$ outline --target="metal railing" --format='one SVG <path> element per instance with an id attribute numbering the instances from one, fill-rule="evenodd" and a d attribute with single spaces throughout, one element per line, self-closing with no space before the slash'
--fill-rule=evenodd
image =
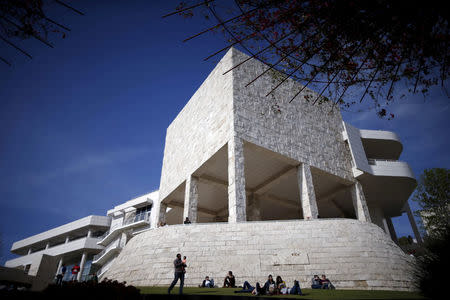
<path id="1" fill-rule="evenodd" d="M 148 223 L 150 222 L 150 212 L 142 212 L 144 213 L 137 214 L 133 217 L 131 217 L 127 219 L 121 224 L 116 224 L 107 231 L 101 236 L 99 238 L 100 242 L 101 241 L 104 239 L 111 233 L 116 229 L 124 226 L 142 221 L 144 221 Z"/>
<path id="2" fill-rule="evenodd" d="M 99 238 L 100 241 L 104 239 L 107 236 L 113 231 L 117 228 L 123 225 L 124 224 L 116 224 L 113 226 L 102 235 Z"/>
<path id="3" fill-rule="evenodd" d="M 115 245 L 112 247 L 108 247 L 104 249 L 100 252 L 97 254 L 93 256 L 93 260 L 92 261 L 94 262 L 101 258 L 103 255 L 112 250 L 119 248 L 119 245 Z"/>
<path id="4" fill-rule="evenodd" d="M 141 221 L 144 221 L 149 222 L 150 220 L 150 212 L 142 212 L 144 213 L 137 214 L 132 218 L 127 219 L 123 224 L 124 225 L 126 225 L 134 223 Z"/>
<path id="5" fill-rule="evenodd" d="M 386 159 L 376 159 L 368 158 L 368 161 L 369 165 L 376 165 L 378 161 L 379 162 L 402 162 L 398 160 Z"/>

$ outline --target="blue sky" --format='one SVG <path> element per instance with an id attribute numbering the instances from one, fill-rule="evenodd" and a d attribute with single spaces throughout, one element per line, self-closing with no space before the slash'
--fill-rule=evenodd
<path id="1" fill-rule="evenodd" d="M 211 25 L 201 18 L 185 19 L 175 16 L 163 20 L 161 16 L 172 11 L 179 1 L 132 1 L 127 6 L 118 1 L 70 1 L 72 5 L 84 11 L 86 16 L 78 16 L 66 10 L 55 19 L 70 26 L 73 31 L 64 39 L 53 37 L 54 50 L 32 39 L 20 44 L 33 55 L 32 61 L 11 49 L 5 44 L 0 44 L 0 53 L 12 61 L 13 68 L 0 64 L 0 238 L 2 242 L 0 264 L 14 256 L 8 252 L 12 242 L 91 214 L 104 215 L 108 209 L 136 196 L 158 189 L 164 148 L 165 130 L 207 76 L 221 56 L 205 63 L 203 58 L 225 46 L 224 38 L 219 34 L 209 34 L 185 43 L 183 39 Z M 400 135 L 405 149 L 400 159 L 409 162 L 417 177 L 425 168 L 450 166 L 448 153 L 450 121 L 449 99 L 438 87 L 425 101 L 422 96 L 413 96 L 393 104 L 392 109 L 396 116 L 393 121 L 379 120 L 374 112 L 344 113 L 345 120 L 360 128 L 393 130 Z M 394 220 L 398 236 L 413 234 L 404 215 Z"/>

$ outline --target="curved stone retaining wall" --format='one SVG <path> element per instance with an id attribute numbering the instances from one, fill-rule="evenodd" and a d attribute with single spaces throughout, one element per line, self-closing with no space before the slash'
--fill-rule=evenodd
<path id="1" fill-rule="evenodd" d="M 264 282 L 268 274 L 279 275 L 291 286 L 294 279 L 299 280 L 302 287 L 308 287 L 314 274 L 326 274 L 337 288 L 362 289 L 413 290 L 411 271 L 413 259 L 403 253 L 401 249 L 376 225 L 349 219 L 319 219 L 308 221 L 303 220 L 247 222 L 234 224 L 222 223 L 175 225 L 149 230 L 133 237 L 125 247 L 104 276 L 138 286 L 169 285 L 173 277 L 173 261 L 177 252 L 187 256 L 187 270 L 185 286 L 198 286 L 207 274 L 214 278 L 217 285 L 223 285 L 223 279 L 228 271 L 232 270 L 236 277 L 236 285 L 242 285 L 245 279 L 253 284 L 257 281 Z"/>

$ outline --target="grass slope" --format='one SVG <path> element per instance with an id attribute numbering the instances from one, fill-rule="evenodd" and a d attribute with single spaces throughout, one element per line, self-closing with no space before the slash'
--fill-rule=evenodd
<path id="1" fill-rule="evenodd" d="M 279 298 L 317 299 L 337 299 L 342 300 L 365 299 L 426 299 L 419 294 L 414 292 L 384 291 L 352 290 L 322 290 L 302 289 L 304 296 L 294 295 L 262 296 L 264 297 Z M 185 287 L 183 290 L 184 294 L 189 295 L 211 295 L 220 296 L 218 295 L 227 296 L 251 296 L 251 294 L 243 293 L 234 293 L 235 290 L 239 290 L 241 289 L 221 288 L 205 288 Z M 141 294 L 167 294 L 167 287 L 139 287 Z M 174 287 L 172 294 L 178 294 L 178 287 Z"/>

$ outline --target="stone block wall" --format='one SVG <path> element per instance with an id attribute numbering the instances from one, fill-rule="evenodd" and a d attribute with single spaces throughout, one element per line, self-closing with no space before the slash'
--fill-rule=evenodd
<path id="1" fill-rule="evenodd" d="M 272 95 L 266 96 L 281 80 L 279 73 L 268 72 L 247 87 L 248 83 L 265 71 L 269 67 L 258 61 L 253 59 L 233 70 L 233 95 L 234 129 L 238 137 L 286 156 L 346 179 L 353 180 L 351 169 L 351 157 L 342 136 L 343 126 L 342 118 L 338 106 L 333 108 L 332 101 L 321 104 L 312 105 L 318 94 L 307 88 L 290 103 L 291 98 L 304 86 L 291 79 L 286 80 Z M 245 60 L 248 56 L 237 50 L 232 48 L 234 66 Z"/>
<path id="2" fill-rule="evenodd" d="M 311 104 L 318 94 L 306 88 L 292 103 L 288 103 L 291 97 L 303 86 L 296 81 L 289 79 L 275 91 L 274 96 L 264 97 L 279 81 L 272 75 L 264 75 L 248 87 L 244 86 L 269 67 L 258 61 L 252 59 L 224 75 L 222 74 L 249 56 L 233 48 L 225 55 L 167 129 L 166 140 L 160 186 L 160 199 L 164 199 L 171 192 L 234 136 L 307 164 L 348 180 L 353 180 L 350 153 L 342 137 L 343 124 L 341 115 L 337 106 L 332 109 L 332 102 L 321 104 Z M 311 96 L 311 101 L 305 100 Z M 275 112 L 279 106 L 280 112 Z"/>
<path id="3" fill-rule="evenodd" d="M 236 275 L 238 285 L 242 285 L 246 279 L 254 285 L 256 281 L 264 282 L 269 274 L 280 275 L 291 287 L 294 279 L 299 280 L 302 287 L 309 287 L 313 274 L 326 274 L 338 289 L 413 290 L 411 274 L 413 258 L 405 255 L 383 230 L 374 224 L 348 219 L 318 219 L 309 221 L 302 220 L 286 221 L 259 221 L 230 224 L 226 223 L 216 223 L 167 226 L 146 231 L 132 238 L 104 276 L 138 286 L 154 286 L 169 285 L 173 278 L 173 261 L 177 252 L 187 256 L 186 286 L 199 286 L 206 275 L 214 278 L 217 285 L 221 285 L 226 274 L 230 269 Z"/>
<path id="4" fill-rule="evenodd" d="M 167 129 L 160 188 L 160 199 L 163 199 L 188 178 L 191 174 L 224 145 L 226 144 L 232 133 L 232 74 L 222 75 L 225 71 L 232 67 L 231 52 L 228 52 L 218 64 Z"/>

